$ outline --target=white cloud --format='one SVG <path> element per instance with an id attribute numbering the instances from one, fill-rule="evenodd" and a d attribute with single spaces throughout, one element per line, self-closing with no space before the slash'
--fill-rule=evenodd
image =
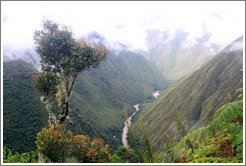
<path id="1" fill-rule="evenodd" d="M 234 1 L 226 2 L 219 1 L 217 2 L 186 2 L 142 1 L 144 2 L 136 1 L 106 1 L 102 2 L 98 1 L 41 1 L 9 2 L 5 1 L 1 3 L 3 21 L 2 24 L 2 41 L 4 45 L 12 45 L 19 48 L 26 47 L 33 45 L 33 33 L 35 29 L 39 29 L 43 19 L 45 18 L 53 20 L 71 27 L 76 36 L 82 36 L 92 31 L 96 31 L 104 35 L 106 39 L 130 44 L 135 48 L 145 48 L 146 29 L 150 28 L 154 28 L 162 30 L 167 30 L 173 33 L 178 28 L 188 32 L 190 41 L 196 37 L 200 37 L 204 32 L 204 25 L 211 34 L 211 41 L 227 44 L 244 33 L 245 27 L 245 2 Z"/>
<path id="2" fill-rule="evenodd" d="M 243 50 L 243 41 L 236 41 L 236 43 L 235 41 L 231 47 L 230 47 L 228 51 L 234 51 L 239 50 Z"/>

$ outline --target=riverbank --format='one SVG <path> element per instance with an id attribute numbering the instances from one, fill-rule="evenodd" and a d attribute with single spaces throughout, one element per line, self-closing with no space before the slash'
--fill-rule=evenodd
<path id="1" fill-rule="evenodd" d="M 126 120 L 128 121 L 124 123 L 124 126 L 122 134 L 122 140 L 123 146 L 127 148 L 128 147 L 128 143 L 127 138 L 128 129 L 127 122 L 130 127 L 131 125 L 131 121 L 132 117 L 136 114 L 137 111 L 139 111 L 139 104 L 135 104 L 137 105 L 134 105 L 134 107 L 136 111 L 134 111 L 132 115 Z M 160 94 L 160 91 L 157 91 L 152 94 L 156 99 L 157 99 Z"/>
<path id="2" fill-rule="evenodd" d="M 128 129 L 127 122 L 130 127 L 131 125 L 131 120 L 132 118 L 136 113 L 139 109 L 139 104 L 136 105 L 134 105 L 134 108 L 137 110 L 126 120 L 128 121 L 124 123 L 124 126 L 122 136 L 122 140 L 123 146 L 127 148 L 128 147 L 128 143 L 127 138 Z"/>

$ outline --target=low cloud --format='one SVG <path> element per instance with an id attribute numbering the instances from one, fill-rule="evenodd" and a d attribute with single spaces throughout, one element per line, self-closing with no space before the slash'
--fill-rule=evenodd
<path id="1" fill-rule="evenodd" d="M 50 1 L 37 2 L 33 1 L 17 2 L 9 2 L 5 1 L 0 4 L 2 4 L 3 21 L 2 28 L 2 42 L 8 46 L 17 49 L 27 49 L 34 46 L 33 37 L 33 32 L 41 27 L 42 20 L 46 19 L 50 19 L 59 23 L 68 25 L 72 30 L 77 39 L 88 34 L 93 31 L 104 36 L 104 39 L 110 42 L 118 42 L 134 49 L 140 49 L 147 50 L 148 48 L 146 40 L 147 36 L 146 30 L 151 29 L 155 29 L 168 32 L 169 38 L 175 35 L 178 28 L 187 33 L 186 48 L 196 43 L 198 39 L 202 37 L 206 31 L 204 31 L 204 25 L 210 34 L 209 42 L 214 43 L 219 43 L 225 46 L 236 38 L 244 33 L 245 27 L 245 13 L 244 2 L 166 2 L 162 1 L 156 2 L 139 2 L 121 1 L 117 2 L 79 1 L 48 2 Z"/>
<path id="2" fill-rule="evenodd" d="M 19 60 L 19 59 L 24 61 L 30 64 L 39 71 L 41 69 L 40 58 L 38 54 L 36 52 L 33 47 L 28 49 L 16 49 L 9 47 L 4 46 L 3 49 L 3 61 L 5 62 L 13 60 Z"/>

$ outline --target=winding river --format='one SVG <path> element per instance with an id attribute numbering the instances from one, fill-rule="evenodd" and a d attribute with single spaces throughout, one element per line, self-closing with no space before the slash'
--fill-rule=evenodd
<path id="1" fill-rule="evenodd" d="M 127 124 L 125 121 L 122 135 L 122 140 L 123 146 L 127 148 L 128 146 L 127 136 L 128 130 Z M 136 113 L 139 109 L 139 104 L 135 105 L 134 104 L 134 108 L 137 110 L 127 119 L 127 121 L 130 127 L 131 125 L 131 120 L 132 118 Z M 153 93 L 153 96 L 157 99 L 160 94 L 160 91 L 157 91 Z"/>

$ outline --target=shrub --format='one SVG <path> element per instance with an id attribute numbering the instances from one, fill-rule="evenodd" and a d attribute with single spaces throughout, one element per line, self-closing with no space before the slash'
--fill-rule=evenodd
<path id="1" fill-rule="evenodd" d="M 11 150 L 6 148 L 7 147 L 4 147 L 3 152 L 3 162 L 6 163 L 35 163 L 37 162 L 36 157 L 36 152 L 34 151 L 18 154 L 20 153 L 16 152 L 13 154 Z"/>
<path id="2" fill-rule="evenodd" d="M 102 139 L 100 139 L 94 138 L 91 143 L 90 146 L 91 144 L 91 146 L 88 152 L 87 151 L 89 158 L 89 162 L 98 162 L 96 163 L 103 162 L 107 162 L 111 161 L 110 153 L 109 153 L 111 149 L 110 149 L 109 145 L 103 146 L 104 142 Z"/>
<path id="3" fill-rule="evenodd" d="M 104 141 L 101 139 L 94 138 L 91 142 L 88 136 L 79 135 L 77 136 L 73 136 L 72 139 L 72 155 L 76 158 L 78 162 L 85 163 L 100 163 L 109 162 L 112 160 L 110 156 L 110 149 L 109 145 L 105 145 L 104 147 Z"/>
<path id="4" fill-rule="evenodd" d="M 112 157 L 112 162 L 115 163 L 128 163 L 128 162 L 132 163 L 136 163 L 141 162 L 140 157 L 136 154 L 135 150 L 132 150 L 130 146 L 127 148 L 123 146 L 118 146 L 118 149 L 115 151 L 113 156 Z"/>
<path id="5" fill-rule="evenodd" d="M 36 143 L 38 148 L 38 151 L 44 159 L 44 162 L 66 162 L 69 157 L 74 157 L 78 162 L 85 163 L 90 162 L 94 163 L 105 162 L 109 162 L 112 160 L 110 156 L 110 149 L 109 145 L 104 145 L 104 141 L 101 139 L 94 138 L 91 142 L 89 137 L 81 135 L 74 136 L 70 131 L 66 131 L 65 125 L 58 124 L 55 128 L 54 125 L 49 125 L 49 128 L 43 128 L 37 135 L 37 139 Z"/>
<path id="6" fill-rule="evenodd" d="M 67 157 L 69 154 L 69 146 L 71 142 L 72 134 L 70 131 L 66 132 L 65 126 L 61 125 L 58 124 L 55 129 L 54 125 L 49 125 L 49 128 L 44 128 L 37 134 L 37 138 L 36 145 L 37 143 L 38 152 L 42 154 L 48 162 L 65 162 Z"/>

